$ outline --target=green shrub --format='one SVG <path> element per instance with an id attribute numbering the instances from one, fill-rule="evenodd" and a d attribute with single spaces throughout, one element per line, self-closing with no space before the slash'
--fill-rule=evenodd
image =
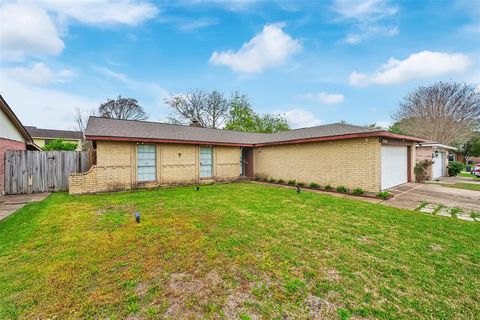
<path id="1" fill-rule="evenodd" d="M 268 177 L 264 177 L 263 176 L 262 181 L 267 182 L 268 182 Z"/>
<path id="2" fill-rule="evenodd" d="M 325 190 L 330 191 L 334 189 L 330 184 L 327 184 L 324 188 Z"/>
<path id="3" fill-rule="evenodd" d="M 433 164 L 434 163 L 430 160 L 425 160 L 418 162 L 414 167 L 414 171 L 416 182 L 421 183 L 425 182 L 426 181 L 428 177 L 427 172 L 427 168 Z"/>
<path id="4" fill-rule="evenodd" d="M 453 161 L 448 164 L 448 172 L 449 176 L 456 176 L 462 171 L 465 169 L 465 165 L 463 163 L 455 161 Z"/>
<path id="5" fill-rule="evenodd" d="M 288 180 L 287 184 L 288 183 L 290 185 L 295 185 L 296 184 L 296 180 Z"/>
<path id="6" fill-rule="evenodd" d="M 348 189 L 344 186 L 338 186 L 336 189 L 337 192 L 343 193 L 347 193 Z"/>
<path id="7" fill-rule="evenodd" d="M 279 179 L 278 178 L 277 183 L 282 184 L 286 183 L 285 182 L 283 179 Z"/>
<path id="8" fill-rule="evenodd" d="M 361 188 L 354 188 L 352 192 L 353 195 L 360 196 L 365 194 L 365 191 Z"/>
<path id="9" fill-rule="evenodd" d="M 310 183 L 309 187 L 314 188 L 320 188 L 320 185 L 317 183 L 313 182 L 311 183 Z"/>
<path id="10" fill-rule="evenodd" d="M 382 192 L 378 192 L 376 196 L 381 199 L 385 200 L 391 197 L 393 195 L 387 191 L 380 191 Z"/>
<path id="11" fill-rule="evenodd" d="M 305 183 L 301 182 L 297 182 L 296 185 L 301 187 L 305 185 Z"/>
<path id="12" fill-rule="evenodd" d="M 262 180 L 262 177 L 258 176 L 255 176 L 255 181 L 259 181 Z"/>
<path id="13" fill-rule="evenodd" d="M 276 179 L 272 178 L 268 179 L 268 182 L 273 183 L 277 182 L 276 181 Z"/>
<path id="14" fill-rule="evenodd" d="M 52 151 L 56 150 L 61 151 L 75 151 L 78 145 L 76 143 L 66 142 L 62 139 L 54 139 L 54 140 L 44 146 L 43 149 L 45 151 Z"/>

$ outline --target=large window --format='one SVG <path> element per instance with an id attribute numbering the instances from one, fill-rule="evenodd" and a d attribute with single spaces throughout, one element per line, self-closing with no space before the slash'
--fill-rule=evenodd
<path id="1" fill-rule="evenodd" d="M 201 148 L 200 146 L 200 177 L 203 178 L 207 178 L 212 177 L 213 156 L 212 155 L 212 147 L 206 147 L 202 146 Z"/>
<path id="2" fill-rule="evenodd" d="M 156 149 L 155 145 L 137 145 L 137 178 L 139 182 L 150 181 L 156 181 Z"/>

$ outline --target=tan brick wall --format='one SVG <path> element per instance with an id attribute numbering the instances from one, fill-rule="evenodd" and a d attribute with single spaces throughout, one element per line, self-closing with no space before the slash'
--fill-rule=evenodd
<path id="1" fill-rule="evenodd" d="M 198 146 L 194 145 L 166 144 L 156 146 L 161 149 L 160 153 L 161 155 L 159 162 L 157 158 L 157 163 L 160 163 L 161 171 L 161 184 L 182 183 L 192 183 L 198 181 Z M 158 164 L 157 166 L 157 172 L 158 170 Z"/>
<path id="2" fill-rule="evenodd" d="M 240 148 L 226 147 L 216 146 L 214 152 L 215 150 L 215 158 L 214 156 L 216 166 L 215 175 L 218 179 L 230 179 L 237 178 L 240 174 Z"/>
<path id="3" fill-rule="evenodd" d="M 72 174 L 69 181 L 71 194 L 91 193 L 138 188 L 145 188 L 168 184 L 180 184 L 201 182 L 199 178 L 199 147 L 195 145 L 171 144 L 157 144 L 157 182 L 137 182 L 136 158 L 137 144 L 132 142 L 97 141 L 97 165 L 91 168 L 90 172 L 79 174 Z M 238 178 L 240 174 L 240 147 L 213 147 L 214 157 L 214 180 L 229 180 Z"/>
<path id="4" fill-rule="evenodd" d="M 320 142 L 262 147 L 256 148 L 254 153 L 255 169 L 255 175 L 271 177 L 276 179 L 293 180 L 306 183 L 316 182 L 322 185 L 329 184 L 333 186 L 343 185 L 349 188 L 359 187 L 369 191 L 376 192 L 380 190 L 381 176 L 381 146 L 376 138 L 360 138 L 354 139 Z"/>
<path id="5" fill-rule="evenodd" d="M 432 156 L 433 148 L 431 147 L 417 147 L 416 150 L 416 154 L 415 163 L 418 163 L 424 160 L 427 160 L 432 161 Z M 427 169 L 427 180 L 431 180 L 432 174 L 432 166 L 430 165 Z"/>

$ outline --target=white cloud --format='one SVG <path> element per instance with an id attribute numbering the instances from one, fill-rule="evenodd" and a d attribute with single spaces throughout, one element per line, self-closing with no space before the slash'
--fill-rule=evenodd
<path id="1" fill-rule="evenodd" d="M 315 116 L 312 112 L 297 108 L 288 111 L 284 113 L 290 126 L 292 129 L 308 127 L 317 126 L 322 124 L 322 121 Z"/>
<path id="2" fill-rule="evenodd" d="M 159 11 L 157 7 L 148 1 L 134 0 L 72 0 L 68 1 L 60 0 L 40 0 L 35 2 L 39 5 L 57 14 L 62 18 L 73 19 L 83 24 L 92 25 L 110 25 L 121 24 L 133 26 L 137 25 L 156 16 Z"/>
<path id="3" fill-rule="evenodd" d="M 332 5 L 331 9 L 338 14 L 341 20 L 352 21 L 357 30 L 354 32 L 348 34 L 342 42 L 352 45 L 356 45 L 373 36 L 379 35 L 391 37 L 396 35 L 399 31 L 396 26 L 385 26 L 381 24 L 384 20 L 397 14 L 399 10 L 397 6 L 391 5 L 388 0 L 360 0 L 356 1 L 348 0 L 335 0 Z"/>
<path id="4" fill-rule="evenodd" d="M 8 3 L 0 6 L 0 54 L 2 58 L 10 60 L 18 60 L 22 59 L 27 55 L 39 56 L 46 55 L 54 56 L 59 54 L 64 49 L 64 44 L 53 21 L 44 9 L 25 4 L 18 4 Z"/>
<path id="5" fill-rule="evenodd" d="M 373 84 L 387 85 L 400 83 L 412 80 L 436 77 L 449 74 L 465 72 L 472 63 L 471 59 L 467 55 L 458 53 L 449 53 L 425 51 L 412 54 L 404 60 L 398 60 L 393 57 L 389 59 L 387 63 L 381 66 L 379 70 L 371 74 L 365 74 L 354 71 L 350 74 L 349 79 L 351 85 L 362 86 Z"/>
<path id="6" fill-rule="evenodd" d="M 112 78 L 125 83 L 130 83 L 131 81 L 126 74 L 114 71 L 106 67 L 94 66 L 93 69 L 102 75 Z"/>
<path id="7" fill-rule="evenodd" d="M 214 25 L 218 24 L 218 19 L 212 18 L 201 18 L 195 20 L 178 22 L 177 26 L 178 30 L 186 32 L 188 32 L 205 28 Z"/>
<path id="8" fill-rule="evenodd" d="M 159 13 L 157 7 L 146 1 L 124 0 L 109 1 L 99 0 L 73 0 L 69 1 L 57 0 L 27 0 L 19 2 L 10 2 L 0 5 L 0 54 L 3 60 L 21 60 L 26 56 L 54 56 L 60 54 L 65 46 L 61 38 L 66 34 L 67 26 L 73 20 L 86 25 L 115 25 L 120 24 L 134 26 L 154 17 Z"/>
<path id="9" fill-rule="evenodd" d="M 383 129 L 388 129 L 392 124 L 393 123 L 389 120 L 386 120 L 382 121 L 377 121 L 375 124 L 375 126 L 380 127 Z"/>
<path id="10" fill-rule="evenodd" d="M 25 83 L 39 86 L 40 85 L 46 85 L 52 83 L 62 83 L 67 81 L 71 79 L 75 74 L 70 70 L 66 69 L 55 71 L 53 70 L 43 63 L 39 62 L 40 63 L 36 63 L 30 67 L 16 67 L 8 69 L 5 72 L 10 76 L 15 79 Z"/>
<path id="11" fill-rule="evenodd" d="M 390 5 L 388 0 L 360 0 L 356 1 L 348 0 L 334 0 L 332 6 L 332 10 L 340 15 L 344 18 L 349 19 L 353 19 L 364 22 L 369 20 L 369 22 L 379 20 L 386 17 L 394 15 L 398 12 L 398 8 L 394 6 Z"/>
<path id="12" fill-rule="evenodd" d="M 340 103 L 344 101 L 344 95 L 340 94 L 336 94 L 321 92 L 317 93 L 310 93 L 300 96 L 302 98 L 317 102 L 323 104 L 336 104 Z"/>
<path id="13" fill-rule="evenodd" d="M 2 77 L 0 80 L 2 84 L 2 95 L 25 126 L 26 125 L 34 125 L 40 127 L 56 129 L 73 129 L 75 124 L 73 120 L 74 108 L 78 106 L 82 110 L 89 110 L 96 107 L 103 101 L 99 99 L 90 99 L 72 94 L 59 90 L 52 89 L 44 87 L 34 86 L 13 79 L 8 77 Z"/>
<path id="14" fill-rule="evenodd" d="M 381 35 L 389 37 L 393 37 L 399 33 L 399 29 L 396 27 L 389 27 L 379 26 L 368 25 L 360 27 L 360 31 L 356 33 L 349 33 L 343 41 L 345 44 L 356 45 L 362 42 L 367 39 L 377 35 Z"/>
<path id="15" fill-rule="evenodd" d="M 284 24 L 267 24 L 260 33 L 256 34 L 251 40 L 243 44 L 241 48 L 237 51 L 229 50 L 225 52 L 219 52 L 215 51 L 210 58 L 210 63 L 214 65 L 224 65 L 229 67 L 234 71 L 240 73 L 255 73 L 263 71 L 264 69 L 279 66 L 285 63 L 288 58 L 302 49 L 301 43 L 291 37 L 282 30 Z"/>

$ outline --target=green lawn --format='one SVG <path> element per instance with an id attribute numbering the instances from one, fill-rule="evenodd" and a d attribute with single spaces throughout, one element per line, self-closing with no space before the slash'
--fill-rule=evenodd
<path id="1" fill-rule="evenodd" d="M 480 191 L 480 182 L 479 184 L 471 183 L 457 183 L 453 184 L 442 184 L 446 187 L 456 188 L 465 189 L 469 190 Z"/>
<path id="2" fill-rule="evenodd" d="M 99 319 L 188 318 L 345 319 L 373 318 L 386 319 L 474 319 L 480 314 L 480 223 L 472 223 L 307 192 L 297 195 L 294 190 L 250 183 L 203 186 L 199 192 L 189 187 L 100 195 L 70 196 L 64 193 L 54 194 L 43 202 L 29 205 L 0 223 L 0 319 L 21 318 L 84 318 Z M 133 214 L 136 209 L 142 213 L 142 223 L 135 224 Z"/>
<path id="3" fill-rule="evenodd" d="M 458 176 L 463 177 L 474 179 L 475 177 L 475 176 L 468 172 L 460 172 L 458 175 Z"/>

